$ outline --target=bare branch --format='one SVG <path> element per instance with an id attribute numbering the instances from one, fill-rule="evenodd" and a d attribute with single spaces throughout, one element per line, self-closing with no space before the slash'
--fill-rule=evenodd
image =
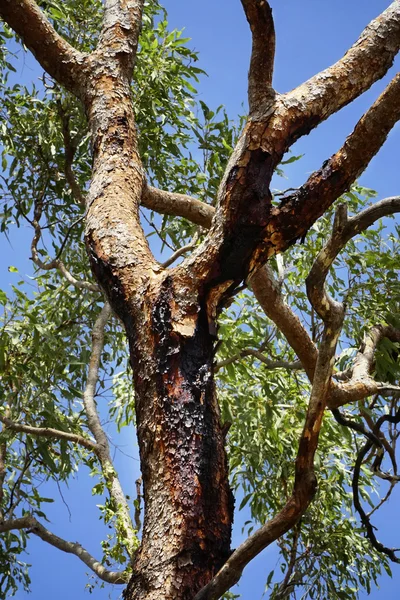
<path id="1" fill-rule="evenodd" d="M 89 428 L 96 441 L 96 454 L 101 464 L 103 475 L 108 485 L 109 492 L 116 505 L 123 527 L 123 533 L 127 541 L 127 548 L 129 556 L 132 556 L 137 545 L 133 526 L 127 501 L 117 474 L 112 461 L 108 439 L 101 424 L 96 405 L 95 398 L 96 387 L 98 379 L 99 368 L 104 342 L 104 328 L 111 314 L 111 306 L 106 302 L 95 323 L 92 333 L 92 350 L 90 360 L 86 386 L 83 397 L 83 402 Z"/>
<path id="2" fill-rule="evenodd" d="M 400 48 L 400 0 L 395 0 L 387 9 L 366 27 L 357 41 L 346 53 L 343 58 L 332 66 L 316 75 L 297 88 L 282 97 L 282 102 L 291 115 L 291 134 L 295 139 L 307 133 L 321 122 L 369 89 L 371 85 L 384 76 L 392 64 L 394 59 Z"/>
<path id="3" fill-rule="evenodd" d="M 34 0 L 20 0 L 16 1 L 0 0 L 0 15 L 5 21 L 22 39 L 24 43 L 32 52 L 43 68 L 57 81 L 75 94 L 79 95 L 82 83 L 82 66 L 87 56 L 76 50 L 58 34 Z"/>
<path id="4" fill-rule="evenodd" d="M 267 0 L 241 0 L 244 10 L 252 32 L 252 49 L 250 66 L 248 80 L 248 94 L 250 113 L 252 116 L 256 112 L 264 112 L 273 101 L 275 94 L 272 88 L 272 79 L 274 66 L 275 50 L 275 34 L 273 17 L 271 8 Z"/>
<path id="5" fill-rule="evenodd" d="M 31 515 L 27 515 L 23 517 L 11 520 L 0 523 L 0 534 L 8 531 L 25 529 L 39 537 L 44 541 L 67 553 L 73 554 L 86 564 L 100 579 L 108 583 L 117 584 L 125 584 L 129 579 L 129 573 L 109 571 L 98 561 L 87 552 L 79 543 L 67 541 L 59 537 L 48 530 Z"/>
<path id="6" fill-rule="evenodd" d="M 141 202 L 142 206 L 146 207 L 159 213 L 183 217 L 192 222 L 203 227 L 209 228 L 213 217 L 215 213 L 214 207 L 187 195 L 165 191 L 149 186 L 144 186 Z"/>
<path id="7" fill-rule="evenodd" d="M 388 133 L 400 118 L 400 73 L 390 83 L 382 94 L 360 120 L 339 151 L 323 164 L 322 168 L 312 174 L 305 184 L 298 189 L 298 191 L 283 198 L 279 207 L 272 209 L 271 218 L 266 228 L 269 241 L 273 246 L 273 252 L 282 252 L 298 239 L 305 235 L 309 228 L 332 204 L 336 199 L 346 191 L 367 166 L 386 140 Z"/>
<path id="8" fill-rule="evenodd" d="M 80 435 L 67 432 L 46 427 L 39 427 L 31 426 L 16 422 L 4 416 L 0 415 L 0 421 L 9 429 L 16 432 L 20 432 L 37 437 L 42 437 L 66 440 L 82 446 L 91 451 L 96 451 L 96 443 Z"/>
<path id="9" fill-rule="evenodd" d="M 272 269 L 268 264 L 251 276 L 250 283 L 251 287 L 260 305 L 266 314 L 277 326 L 284 335 L 300 360 L 307 374 L 308 378 L 312 381 L 314 373 L 318 352 L 308 333 L 297 316 L 285 301 L 282 294 L 279 284 L 275 279 Z"/>

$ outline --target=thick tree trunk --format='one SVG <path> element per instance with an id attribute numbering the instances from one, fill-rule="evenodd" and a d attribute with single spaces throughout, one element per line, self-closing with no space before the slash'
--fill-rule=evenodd
<path id="1" fill-rule="evenodd" d="M 125 594 L 126 600 L 192 600 L 198 591 L 209 582 L 229 556 L 233 509 L 233 496 L 229 487 L 227 462 L 213 375 L 214 338 L 211 333 L 205 303 L 198 292 L 194 292 L 176 271 L 163 272 L 148 283 L 147 294 L 129 294 L 127 289 L 121 291 L 103 263 L 101 270 L 103 284 L 127 330 L 135 382 L 137 427 L 144 491 L 145 510 L 142 543 L 134 562 L 133 575 Z M 98 260 L 94 265 L 95 271 L 99 266 Z"/>
<path id="2" fill-rule="evenodd" d="M 144 488 L 145 512 L 142 544 L 134 566 L 134 573 L 126 594 L 128 600 L 192 600 L 195 595 L 212 577 L 222 565 L 229 555 L 233 507 L 233 499 L 229 488 L 227 465 L 212 372 L 213 340 L 209 333 L 205 311 L 200 308 L 198 314 L 192 314 L 193 328 L 189 331 L 179 333 L 173 326 L 172 320 L 174 297 L 172 280 L 167 278 L 153 307 L 145 332 L 147 352 L 143 352 L 140 331 L 130 338 L 135 374 L 137 424 Z M 142 346 L 139 358 L 136 350 Z"/>

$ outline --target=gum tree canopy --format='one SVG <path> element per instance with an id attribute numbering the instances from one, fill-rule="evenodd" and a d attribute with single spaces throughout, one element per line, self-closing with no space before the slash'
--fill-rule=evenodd
<path id="1" fill-rule="evenodd" d="M 3 158 L 1 228 L 6 235 L 12 225 L 31 227 L 34 287 L 19 282 L 10 295 L 0 291 L 4 312 L 0 336 L 1 385 L 0 490 L 0 597 L 5 598 L 30 581 L 23 553 L 33 535 L 81 560 L 103 582 L 122 584 L 126 600 L 210 600 L 236 597 L 229 589 L 238 581 L 245 566 L 268 545 L 277 542 L 283 574 L 265 574 L 272 599 L 289 598 L 299 586 L 304 598 L 356 598 L 359 588 L 368 590 L 383 568 L 400 559 L 374 529 L 374 512 L 389 496 L 397 482 L 396 445 L 400 415 L 399 398 L 400 288 L 396 268 L 399 229 L 389 217 L 400 211 L 400 196 L 370 202 L 374 194 L 356 183 L 400 117 L 400 75 L 395 75 L 337 151 L 298 188 L 279 192 L 271 186 L 272 175 L 297 156 L 284 157 L 294 143 L 367 90 L 388 71 L 400 47 L 400 0 L 396 0 L 367 26 L 342 59 L 286 94 L 272 89 L 275 43 L 273 13 L 267 0 L 240 0 L 253 37 L 248 82 L 248 115 L 232 122 L 221 107 L 213 111 L 203 102 L 196 103 L 197 57 L 178 31 L 168 31 L 164 9 L 154 0 L 1 0 L 1 139 Z M 88 467 L 95 478 L 93 493 L 101 496 L 100 515 L 107 527 L 100 560 L 85 550 L 85 531 L 78 543 L 61 539 L 46 523 L 43 481 L 67 482 L 80 467 Z M 134 503 L 122 490 L 104 422 L 113 419 L 119 428 L 136 423 L 142 477 Z M 45 71 L 39 88 L 13 81 L 11 70 L 27 48 Z M 232 488 L 249 514 L 248 537 L 235 551 L 230 547 L 234 502 Z M 148 238 L 162 241 L 152 252 Z M 163 249 L 170 248 L 171 257 L 161 262 Z M 126 337 L 132 371 L 126 364 Z"/>

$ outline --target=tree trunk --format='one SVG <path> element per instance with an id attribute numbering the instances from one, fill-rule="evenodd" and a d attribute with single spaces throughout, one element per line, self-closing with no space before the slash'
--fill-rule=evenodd
<path id="1" fill-rule="evenodd" d="M 114 307 L 124 322 L 128 337 L 136 392 L 137 431 L 143 480 L 145 513 L 142 543 L 134 562 L 132 577 L 125 594 L 126 600 L 192 600 L 198 591 L 209 582 L 229 556 L 233 510 L 233 496 L 229 486 L 227 461 L 213 374 L 214 337 L 211 333 L 204 301 L 173 271 L 160 275 L 150 282 L 147 295 L 136 295 L 115 301 L 115 280 L 111 291 L 110 279 L 102 277 L 109 296 L 114 298 Z"/>

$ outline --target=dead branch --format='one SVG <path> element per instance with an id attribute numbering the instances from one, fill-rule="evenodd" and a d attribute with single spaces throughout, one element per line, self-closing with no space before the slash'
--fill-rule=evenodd
<path id="1" fill-rule="evenodd" d="M 87 552 L 79 543 L 67 541 L 54 534 L 47 529 L 34 517 L 30 515 L 26 515 L 23 517 L 14 519 L 0 523 L 0 533 L 22 529 L 27 530 L 39 537 L 44 541 L 64 552 L 74 554 L 102 580 L 108 583 L 117 584 L 126 584 L 130 577 L 129 573 L 109 571 L 98 561 Z"/>
<path id="2" fill-rule="evenodd" d="M 267 0 L 241 0 L 244 10 L 252 32 L 252 48 L 250 66 L 248 78 L 248 95 L 250 114 L 265 112 L 271 102 L 273 102 L 275 93 L 272 87 L 272 79 L 274 66 L 275 50 L 275 34 L 273 17 L 271 8 Z"/>

